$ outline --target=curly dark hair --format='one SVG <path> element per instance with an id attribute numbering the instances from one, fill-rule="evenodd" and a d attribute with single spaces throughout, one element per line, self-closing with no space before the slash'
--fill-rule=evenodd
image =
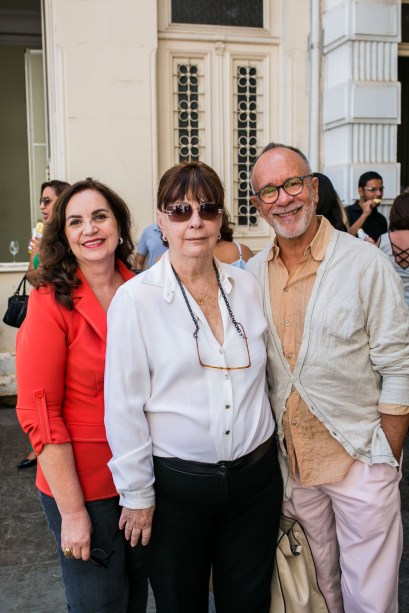
<path id="1" fill-rule="evenodd" d="M 74 195 L 87 190 L 99 192 L 105 198 L 112 210 L 119 227 L 119 233 L 124 241 L 116 247 L 115 257 L 120 260 L 129 268 L 131 267 L 129 260 L 134 248 L 131 233 L 131 218 L 129 210 L 123 199 L 109 187 L 90 177 L 74 184 L 63 191 L 55 203 L 52 218 L 45 228 L 40 248 L 40 258 L 41 264 L 38 285 L 50 284 L 54 289 L 56 302 L 72 311 L 74 305 L 71 294 L 72 289 L 77 287 L 82 283 L 76 274 L 78 267 L 77 259 L 69 250 L 69 245 L 65 234 L 66 222 L 66 209 L 69 202 Z"/>

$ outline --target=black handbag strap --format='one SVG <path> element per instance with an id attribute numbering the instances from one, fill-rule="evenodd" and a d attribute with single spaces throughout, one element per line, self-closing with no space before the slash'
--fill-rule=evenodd
<path id="1" fill-rule="evenodd" d="M 22 296 L 23 295 L 26 295 L 26 275 L 24 275 L 17 288 L 15 292 L 14 291 L 14 295 L 18 296 L 20 295 L 20 291 Z M 22 288 L 22 292 L 21 292 L 21 288 Z"/>

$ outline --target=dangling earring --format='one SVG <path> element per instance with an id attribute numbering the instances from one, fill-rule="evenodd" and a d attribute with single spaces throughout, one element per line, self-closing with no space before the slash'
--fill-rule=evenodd
<path id="1" fill-rule="evenodd" d="M 166 238 L 162 233 L 162 240 L 166 242 L 168 242 L 167 236 Z"/>
<path id="2" fill-rule="evenodd" d="M 68 250 L 68 254 L 70 254 L 71 256 L 72 252 L 72 251 L 69 247 Z"/>
<path id="3" fill-rule="evenodd" d="M 118 244 L 121 245 L 122 245 L 124 241 L 122 237 L 120 236 L 118 240 Z"/>
<path id="4" fill-rule="evenodd" d="M 221 232 L 219 232 L 218 239 L 219 241 L 221 238 Z"/>

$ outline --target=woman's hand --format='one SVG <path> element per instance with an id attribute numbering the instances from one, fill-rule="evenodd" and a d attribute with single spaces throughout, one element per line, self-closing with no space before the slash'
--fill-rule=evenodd
<path id="1" fill-rule="evenodd" d="M 32 257 L 39 252 L 41 238 L 33 237 L 29 242 L 29 248 L 31 251 L 31 255 Z"/>
<path id="2" fill-rule="evenodd" d="M 62 519 L 61 528 L 61 549 L 72 551 L 72 555 L 68 552 L 66 557 L 74 557 L 78 559 L 88 560 L 90 556 L 90 545 L 92 529 L 91 521 L 85 505 L 84 497 L 77 473 L 72 448 L 70 442 L 60 444 L 46 444 L 38 456 L 40 466 L 49 485 Z"/>
<path id="3" fill-rule="evenodd" d="M 61 547 L 64 553 L 64 549 L 72 550 L 72 557 L 86 561 L 90 559 L 90 549 L 92 526 L 89 515 L 85 507 L 81 511 L 60 514 L 62 518 L 61 531 Z"/>
<path id="4" fill-rule="evenodd" d="M 123 508 L 119 522 L 119 526 L 120 530 L 124 529 L 125 538 L 129 541 L 132 547 L 135 547 L 141 537 L 142 545 L 148 545 L 151 535 L 151 527 L 155 506 L 144 509 L 133 509 Z"/>

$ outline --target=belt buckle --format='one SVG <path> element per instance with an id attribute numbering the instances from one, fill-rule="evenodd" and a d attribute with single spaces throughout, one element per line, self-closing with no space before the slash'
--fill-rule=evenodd
<path id="1" fill-rule="evenodd" d="M 217 464 L 221 473 L 227 473 L 228 469 L 228 465 L 226 461 L 221 461 Z"/>

